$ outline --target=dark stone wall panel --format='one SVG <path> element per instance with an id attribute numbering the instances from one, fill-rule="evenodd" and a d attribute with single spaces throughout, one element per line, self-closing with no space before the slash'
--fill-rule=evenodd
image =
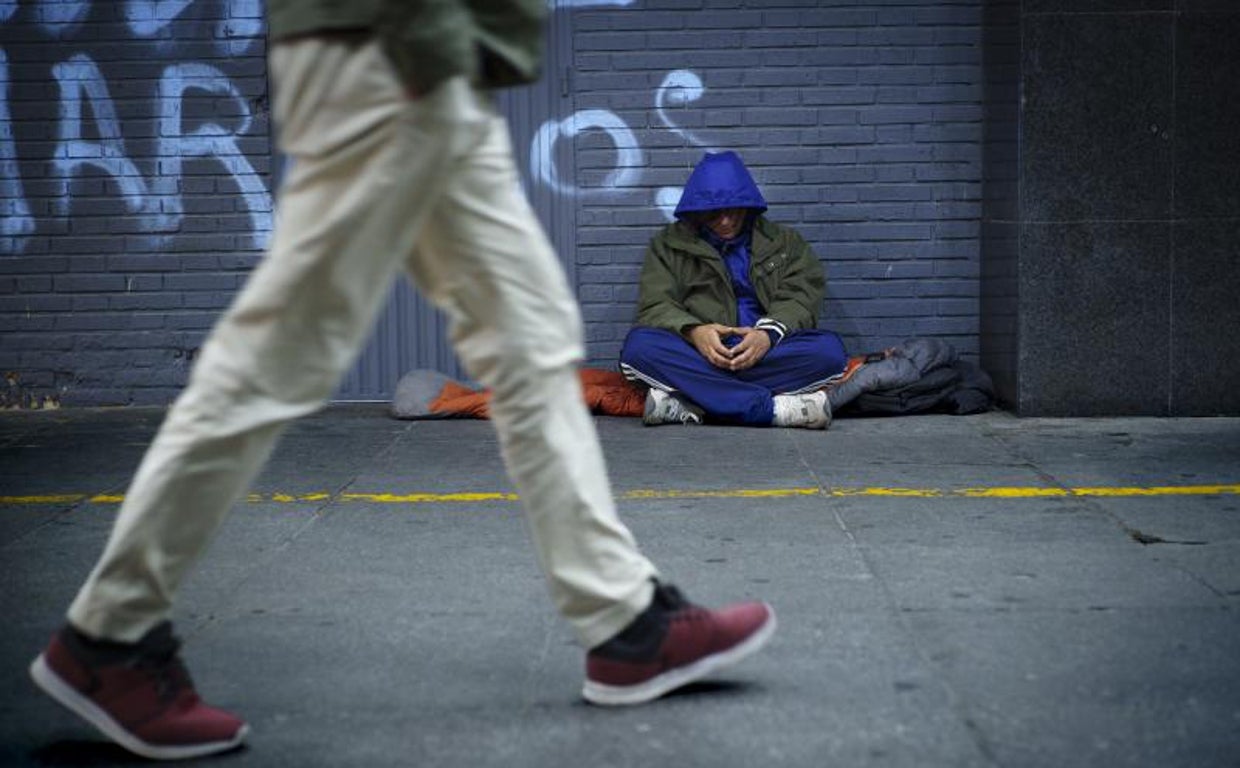
<path id="1" fill-rule="evenodd" d="M 1240 217 L 1240 56 L 1235 54 L 1240 38 L 1240 1 L 1234 4 L 1237 12 L 1228 14 L 1187 13 L 1180 16 L 1176 29 L 1175 87 L 1176 91 L 1175 191 L 1175 210 L 1177 218 Z"/>
<path id="2" fill-rule="evenodd" d="M 1174 236 L 1171 333 L 1172 372 L 1171 405 L 1172 415 L 1240 415 L 1240 219 L 1227 220 L 1180 222 L 1175 225 Z"/>
<path id="3" fill-rule="evenodd" d="M 1172 26 L 1170 14 L 1069 14 L 1024 17 L 1022 157 L 1022 199 L 1025 221 L 1166 218 L 1171 210 L 1172 124 L 1173 113 L 1171 72 Z"/>
<path id="4" fill-rule="evenodd" d="M 985 187 L 981 282 L 981 360 L 991 371 L 1002 398 L 1024 416 L 1240 415 L 1240 110 L 1240 3 L 1236 0 L 1019 0 L 1019 165 L 1015 196 L 1008 167 L 1011 134 L 1003 65 L 1009 52 L 1011 0 L 986 0 L 986 78 Z M 1009 232 L 1021 233 L 1014 246 Z"/>
<path id="5" fill-rule="evenodd" d="M 1085 13 L 1114 12 L 1173 11 L 1175 0 L 1024 0 L 1023 10 L 1028 13 L 1060 12 Z"/>
<path id="6" fill-rule="evenodd" d="M 1164 415 L 1168 414 L 1169 358 L 1170 227 L 1162 223 L 1086 223 L 1078 224 L 1025 224 L 1021 231 L 1020 302 L 1021 375 L 1019 412 L 1023 415 L 1061 416 L 1106 415 Z"/>
<path id="7" fill-rule="evenodd" d="M 1183 12 L 1229 12 L 1234 13 L 1238 10 L 1236 0 L 1176 0 L 1176 10 Z"/>

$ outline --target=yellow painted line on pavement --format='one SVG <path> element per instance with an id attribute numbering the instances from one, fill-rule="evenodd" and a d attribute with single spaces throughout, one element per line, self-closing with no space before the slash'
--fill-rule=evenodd
<path id="1" fill-rule="evenodd" d="M 1074 495 L 1071 489 L 1039 487 L 995 487 L 991 488 L 966 488 L 955 491 L 952 495 L 968 498 L 1009 498 L 1013 499 L 1028 498 L 1063 497 Z"/>
<path id="2" fill-rule="evenodd" d="M 969 498 L 996 499 L 1013 499 L 1083 497 L 1136 497 L 1240 495 L 1240 484 L 1217 484 L 1213 485 L 1071 487 L 1067 488 L 1004 486 L 949 489 L 885 487 L 832 487 L 825 490 L 817 487 L 753 489 L 635 489 L 616 493 L 616 499 L 627 501 L 687 499 L 772 499 L 794 497 Z M 382 504 L 423 504 L 509 502 L 519 500 L 518 494 L 510 492 L 394 493 L 344 493 L 314 492 L 297 494 L 272 492 L 247 494 L 243 500 L 248 503 L 313 503 L 331 501 Z M 122 495 L 108 494 L 64 493 L 35 495 L 0 495 L 0 505 L 23 506 L 74 504 L 86 501 L 97 504 L 119 504 L 125 499 Z"/>
<path id="3" fill-rule="evenodd" d="M 1240 494 L 1240 485 L 1198 485 L 1195 486 L 1119 487 L 1076 488 L 1071 490 L 1074 496 L 1143 496 Z"/>
<path id="4" fill-rule="evenodd" d="M 930 498 L 956 495 L 956 492 L 937 489 L 867 487 L 865 488 L 831 488 L 824 492 L 824 495 L 839 497 L 862 496 L 902 497 L 911 497 Z"/>
<path id="5" fill-rule="evenodd" d="M 274 502 L 281 503 L 317 502 L 334 499 L 333 494 L 326 492 L 318 492 L 299 494 L 277 493 L 250 493 L 246 495 L 245 502 L 252 503 Z"/>
<path id="6" fill-rule="evenodd" d="M 401 494 L 359 493 L 345 493 L 340 495 L 341 501 L 361 501 L 375 503 L 441 503 L 464 502 L 505 501 L 516 501 L 519 497 L 514 493 L 492 492 L 476 492 L 472 493 L 423 493 Z"/>
<path id="7" fill-rule="evenodd" d="M 815 496 L 821 494 L 821 490 L 815 486 L 805 488 L 769 489 L 694 490 L 631 490 L 618 493 L 617 498 L 625 500 L 699 498 L 777 498 L 795 496 Z"/>

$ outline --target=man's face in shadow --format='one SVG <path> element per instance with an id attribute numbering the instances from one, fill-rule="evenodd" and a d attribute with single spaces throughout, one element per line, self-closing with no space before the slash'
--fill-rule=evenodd
<path id="1" fill-rule="evenodd" d="M 729 240 L 739 235 L 744 227 L 748 214 L 748 208 L 735 207 L 702 212 L 698 220 L 701 226 L 705 226 L 716 236 L 725 240 Z"/>

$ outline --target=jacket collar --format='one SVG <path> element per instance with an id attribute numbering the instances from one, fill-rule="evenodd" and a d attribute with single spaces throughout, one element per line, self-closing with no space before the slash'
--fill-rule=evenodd
<path id="1" fill-rule="evenodd" d="M 711 259 L 720 259 L 719 254 L 712 245 L 700 236 L 690 224 L 678 220 L 669 226 L 669 245 L 696 256 Z M 758 215 L 751 225 L 751 252 L 755 258 L 762 258 L 775 249 L 776 245 L 771 232 L 771 224 L 764 216 Z"/>

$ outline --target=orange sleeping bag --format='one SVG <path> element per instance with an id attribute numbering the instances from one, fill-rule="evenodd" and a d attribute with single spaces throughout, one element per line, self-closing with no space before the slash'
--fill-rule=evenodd
<path id="1" fill-rule="evenodd" d="M 640 417 L 643 413 L 645 398 L 645 389 L 627 380 L 618 372 L 587 368 L 579 370 L 585 402 L 592 413 L 603 415 Z M 484 419 L 489 418 L 489 406 L 490 394 L 488 390 L 475 390 L 456 382 L 448 382 L 429 406 L 430 411 L 437 414 Z"/>

